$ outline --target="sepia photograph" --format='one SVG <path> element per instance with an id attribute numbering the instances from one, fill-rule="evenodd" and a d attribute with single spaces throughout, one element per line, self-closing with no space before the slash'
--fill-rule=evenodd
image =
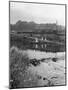
<path id="1" fill-rule="evenodd" d="M 44 87 L 64 86 L 66 85 L 66 4 L 46 3 L 29 2 L 19 1 L 10 1 L 9 4 L 9 45 L 10 43 L 9 50 L 9 87 L 10 89 L 25 88 Z"/>

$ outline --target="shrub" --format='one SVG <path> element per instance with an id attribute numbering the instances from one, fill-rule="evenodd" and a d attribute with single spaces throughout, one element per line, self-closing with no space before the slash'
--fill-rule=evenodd
<path id="1" fill-rule="evenodd" d="M 30 65 L 30 61 L 28 57 L 26 55 L 22 55 L 24 54 L 18 50 L 18 49 L 14 47 L 10 49 L 10 88 L 14 88 L 27 87 L 37 86 L 38 84 L 37 83 L 38 79 L 37 81 L 37 76 L 32 74 L 28 69 Z"/>

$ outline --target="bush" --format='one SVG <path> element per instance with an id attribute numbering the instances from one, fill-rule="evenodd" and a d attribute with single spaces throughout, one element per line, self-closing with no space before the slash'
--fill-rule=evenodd
<path id="1" fill-rule="evenodd" d="M 38 85 L 37 82 L 38 81 L 37 76 L 32 74 L 29 70 L 30 69 L 28 69 L 30 65 L 30 61 L 28 57 L 25 55 L 24 56 L 22 52 L 19 51 L 21 50 L 16 49 L 18 48 L 12 47 L 10 50 L 10 88 L 14 88 L 27 87 L 37 86 Z"/>

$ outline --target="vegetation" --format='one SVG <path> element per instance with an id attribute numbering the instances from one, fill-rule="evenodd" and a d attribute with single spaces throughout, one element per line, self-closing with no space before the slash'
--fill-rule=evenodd
<path id="1" fill-rule="evenodd" d="M 50 24 L 51 23 L 43 24 L 38 24 L 34 22 L 29 22 L 23 21 L 19 21 L 15 24 L 10 24 L 10 28 L 12 32 L 13 30 L 19 32 L 17 31 L 22 32 L 43 32 L 41 33 L 45 32 L 52 33 L 56 33 L 56 31 L 57 29 L 58 33 L 63 34 L 65 29 L 64 26 L 58 25 L 56 23 Z"/>
<path id="2" fill-rule="evenodd" d="M 59 68 L 59 70 L 63 72 L 62 69 L 63 69 L 60 64 L 60 68 L 59 65 L 57 62 L 56 64 L 57 58 L 49 59 L 51 58 L 44 58 L 40 59 L 42 58 L 39 59 L 35 58 L 37 59 L 33 58 L 35 59 L 30 59 L 26 56 L 28 55 L 24 55 L 22 50 L 17 49 L 19 48 L 13 47 L 10 49 L 10 79 L 9 84 L 10 82 L 10 87 L 11 89 L 20 88 L 31 87 L 46 86 L 55 86 L 53 79 L 54 77 L 54 79 L 59 78 L 55 76 L 57 73 L 50 78 L 47 77 L 47 70 L 47 68 L 49 68 L 51 68 L 51 65 L 49 67 L 49 63 L 48 66 L 46 69 L 46 67 L 48 62 L 50 62 L 47 60 L 51 60 L 55 63 L 52 63 L 59 66 L 55 67 L 54 66 L 52 69 L 49 69 L 48 70 L 49 73 L 50 71 L 51 70 L 52 70 L 54 68 L 54 69 L 56 73 L 56 69 Z M 44 74 L 42 76 L 38 71 L 34 71 L 32 70 L 36 69 L 40 71 L 41 72 L 40 70 L 41 66 L 42 64 L 42 72 L 43 70 L 43 66 L 45 68 L 44 72 L 45 70 L 46 72 L 45 72 L 43 73 L 46 73 L 45 77 Z M 42 63 L 45 63 L 45 67 L 43 65 Z M 43 81 L 44 83 L 42 86 Z M 60 77 L 60 79 L 59 82 L 61 79 Z M 38 69 L 37 68 L 38 66 Z"/>
<path id="3" fill-rule="evenodd" d="M 33 45 L 34 44 L 30 43 L 30 39 L 28 39 L 28 35 L 29 36 L 33 35 L 32 36 L 34 35 L 32 34 L 34 34 L 38 33 L 40 37 L 43 36 L 47 38 L 47 40 L 51 40 L 50 41 L 62 43 L 62 45 L 61 45 L 54 44 L 56 45 L 51 44 L 53 45 L 49 44 L 47 46 L 46 51 L 49 52 L 61 52 L 66 51 L 65 45 L 67 44 L 65 44 L 66 42 L 65 38 L 66 40 L 66 31 L 65 27 L 64 27 L 60 25 L 54 24 L 56 23 L 50 24 L 51 23 L 45 24 L 39 24 L 32 22 L 26 22 L 18 21 L 17 23 L 13 25 L 11 23 L 10 26 L 10 31 L 13 32 L 11 31 L 18 33 L 16 34 L 11 34 L 10 37 L 10 45 L 12 46 L 16 46 L 21 49 L 29 49 L 27 48 L 31 49 L 32 48 L 33 50 Z M 25 32 L 25 36 L 27 36 L 27 37 L 23 37 L 22 32 Z M 28 31 L 29 35 L 26 34 Z M 37 35 L 34 36 L 35 37 L 36 36 L 37 38 Z M 42 50 L 41 47 L 40 50 Z M 44 49 L 43 49 L 44 51 L 46 50 Z"/>
<path id="4" fill-rule="evenodd" d="M 28 68 L 29 68 L 30 64 L 30 62 L 28 58 L 26 57 L 28 56 L 23 56 L 22 52 L 19 52 L 17 48 L 13 47 L 12 49 L 11 47 L 10 54 L 10 88 L 16 88 L 27 87 L 38 86 L 38 82 L 37 75 L 34 75 L 30 72 Z"/>
<path id="5" fill-rule="evenodd" d="M 38 73 L 34 74 L 29 70 L 29 67 L 33 68 L 30 66 L 37 67 L 38 64 L 40 67 L 41 62 L 45 62 L 45 58 L 44 58 L 40 60 L 34 59 L 28 60 L 30 59 L 26 56 L 28 55 L 23 55 L 23 52 L 20 51 L 21 48 L 21 50 L 28 49 L 36 49 L 34 48 L 33 47 L 33 43 L 30 42 L 32 42 L 31 39 L 28 38 L 29 35 L 27 37 L 23 37 L 22 32 L 30 32 L 28 33 L 31 35 L 33 34 L 30 34 L 31 33 L 39 33 L 40 36 L 44 36 L 45 37 L 46 35 L 47 40 L 58 42 L 61 42 L 62 44 L 63 45 L 51 44 L 47 44 L 47 46 L 44 50 L 44 48 L 42 49 L 40 48 L 41 51 L 52 52 L 64 52 L 65 50 L 65 46 L 66 40 L 65 42 L 66 35 L 66 31 L 64 27 L 59 25 L 53 24 L 39 24 L 32 22 L 26 22 L 18 21 L 17 23 L 13 25 L 11 23 L 10 26 L 10 34 L 11 32 L 10 37 L 10 82 L 9 80 L 10 84 L 10 88 L 19 88 L 24 87 L 22 88 L 27 87 L 33 87 L 40 86 L 39 83 L 39 79 L 41 79 L 45 81 L 46 79 L 48 82 L 48 84 L 43 86 L 52 86 L 55 84 L 51 82 L 53 81 L 48 80 L 46 77 L 43 77 L 37 74 Z M 52 61 L 55 62 L 57 61 L 57 58 L 53 58 Z M 20 32 L 21 33 L 16 33 L 16 32 Z M 40 42 L 38 45 L 40 46 Z M 11 33 L 12 32 L 14 33 Z"/>

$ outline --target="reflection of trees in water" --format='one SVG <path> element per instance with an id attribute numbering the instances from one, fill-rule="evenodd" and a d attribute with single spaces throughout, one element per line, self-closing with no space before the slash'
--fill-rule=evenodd
<path id="1" fill-rule="evenodd" d="M 10 45 L 12 46 L 16 46 L 21 49 L 36 49 L 50 52 L 57 52 L 62 51 L 60 52 L 65 51 L 65 44 L 64 46 L 55 44 L 48 43 L 44 44 L 46 43 L 42 43 L 37 40 L 35 40 L 39 42 L 36 42 L 32 39 L 26 38 L 28 37 L 24 37 L 18 36 L 20 37 L 16 36 L 14 36 L 10 38 Z M 36 45 L 36 43 L 37 43 L 37 44 Z"/>

